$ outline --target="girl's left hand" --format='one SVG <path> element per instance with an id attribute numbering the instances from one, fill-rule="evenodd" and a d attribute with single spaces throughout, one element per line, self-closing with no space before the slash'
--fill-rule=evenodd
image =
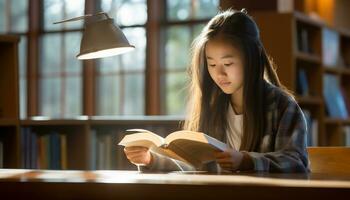
<path id="1" fill-rule="evenodd" d="M 227 150 L 223 152 L 219 152 L 215 153 L 216 160 L 222 169 L 230 171 L 234 171 L 238 170 L 243 158 L 243 154 L 240 152 L 233 149 L 227 149 Z"/>

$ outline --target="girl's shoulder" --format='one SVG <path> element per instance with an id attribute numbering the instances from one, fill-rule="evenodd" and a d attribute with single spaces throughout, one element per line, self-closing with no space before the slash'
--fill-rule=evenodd
<path id="1" fill-rule="evenodd" d="M 282 89 L 271 84 L 267 82 L 266 89 L 266 104 L 267 108 L 266 113 L 266 118 L 268 125 L 266 126 L 273 130 L 277 130 L 281 123 L 286 127 L 288 124 L 294 127 L 296 123 L 299 123 L 301 127 L 305 127 L 305 121 L 300 107 L 292 95 Z"/>
<path id="2" fill-rule="evenodd" d="M 269 111 L 270 110 L 283 110 L 287 107 L 291 105 L 295 105 L 296 106 L 298 105 L 294 97 L 286 91 L 268 82 L 265 82 L 265 89 L 266 105 Z"/>

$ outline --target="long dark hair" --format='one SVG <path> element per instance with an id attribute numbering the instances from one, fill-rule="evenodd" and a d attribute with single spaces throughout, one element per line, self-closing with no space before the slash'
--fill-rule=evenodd
<path id="1" fill-rule="evenodd" d="M 218 14 L 212 18 L 192 44 L 192 61 L 189 73 L 191 77 L 190 88 L 190 98 L 188 110 L 188 118 L 185 122 L 184 129 L 203 132 L 208 134 L 221 140 L 225 140 L 225 133 L 227 126 L 227 113 L 230 100 L 230 95 L 224 93 L 215 83 L 210 76 L 207 67 L 205 52 L 205 46 L 208 41 L 220 36 L 225 39 L 241 51 L 244 56 L 244 72 L 243 95 L 243 135 L 240 150 L 253 151 L 257 149 L 264 132 L 265 116 L 265 103 L 264 92 L 266 81 L 288 92 L 280 82 L 275 71 L 272 61 L 268 56 L 261 42 L 257 25 L 244 9 L 240 11 L 229 9 Z"/>

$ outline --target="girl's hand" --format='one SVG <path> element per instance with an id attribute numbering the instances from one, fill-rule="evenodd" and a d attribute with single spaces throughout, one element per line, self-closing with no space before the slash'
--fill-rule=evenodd
<path id="1" fill-rule="evenodd" d="M 240 165 L 242 161 L 243 157 L 243 154 L 240 152 L 233 149 L 229 149 L 223 152 L 219 152 L 215 153 L 216 160 L 222 169 L 230 171 L 236 171 Z"/>
<path id="2" fill-rule="evenodd" d="M 132 147 L 125 147 L 124 150 L 126 156 L 130 162 L 136 165 L 140 165 L 147 166 L 151 164 L 152 160 L 152 155 L 149 151 L 149 149 L 145 147 L 134 146 Z"/>

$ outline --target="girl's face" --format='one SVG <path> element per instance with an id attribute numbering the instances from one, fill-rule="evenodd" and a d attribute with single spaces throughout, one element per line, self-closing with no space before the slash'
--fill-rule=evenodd
<path id="1" fill-rule="evenodd" d="M 217 38 L 207 42 L 205 49 L 208 70 L 211 77 L 214 81 L 221 89 L 224 93 L 229 94 L 233 94 L 242 88 L 243 84 L 243 57 L 240 51 L 228 42 L 221 38 Z"/>

